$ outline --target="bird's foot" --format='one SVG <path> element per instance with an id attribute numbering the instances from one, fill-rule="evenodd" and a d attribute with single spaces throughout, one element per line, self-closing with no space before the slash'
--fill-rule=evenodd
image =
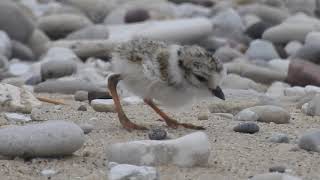
<path id="1" fill-rule="evenodd" d="M 206 129 L 202 126 L 199 126 L 187 123 L 180 123 L 177 121 L 173 119 L 169 119 L 165 120 L 166 124 L 170 127 L 175 129 L 179 127 L 180 126 L 181 126 L 188 129 L 200 130 L 204 130 Z"/>
<path id="2" fill-rule="evenodd" d="M 147 130 L 149 129 L 143 126 L 139 125 L 138 125 L 130 121 L 126 121 L 128 122 L 123 122 L 121 123 L 124 128 L 129 131 L 136 130 Z"/>

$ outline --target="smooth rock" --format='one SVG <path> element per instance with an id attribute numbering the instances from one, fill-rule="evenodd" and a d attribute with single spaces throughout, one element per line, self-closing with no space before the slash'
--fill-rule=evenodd
<path id="1" fill-rule="evenodd" d="M 97 23 L 102 23 L 107 14 L 109 13 L 113 5 L 113 2 L 111 1 L 99 0 L 89 0 L 91 1 L 83 0 L 65 0 L 65 3 L 73 6 L 78 8 L 88 16 L 92 22 Z"/>
<path id="2" fill-rule="evenodd" d="M 291 60 L 289 65 L 287 77 L 285 81 L 290 84 L 293 85 L 300 86 L 304 86 L 311 85 L 320 86 L 320 76 L 318 76 L 318 75 L 320 71 L 320 66 L 311 62 L 299 60 Z"/>
<path id="3" fill-rule="evenodd" d="M 108 179 L 111 180 L 160 180 L 159 175 L 156 169 L 156 168 L 148 166 L 138 166 L 127 164 L 120 164 L 112 162 L 109 163 L 109 168 Z"/>
<path id="4" fill-rule="evenodd" d="M 270 142 L 277 143 L 289 143 L 290 139 L 289 141 L 288 135 L 281 133 L 274 133 L 269 139 Z"/>
<path id="5" fill-rule="evenodd" d="M 25 79 L 25 84 L 28 85 L 34 85 L 38 84 L 42 82 L 41 76 L 39 75 L 34 75 L 32 76 L 26 80 Z"/>
<path id="6" fill-rule="evenodd" d="M 319 44 L 320 38 L 320 32 L 313 32 L 315 31 L 308 33 L 305 39 L 305 44 Z"/>
<path id="7" fill-rule="evenodd" d="M 14 123 L 19 122 L 26 122 L 31 121 L 31 117 L 29 115 L 14 113 L 5 113 L 4 115 L 7 120 Z"/>
<path id="8" fill-rule="evenodd" d="M 289 87 L 284 89 L 284 95 L 289 96 L 305 96 L 306 94 L 305 89 L 303 87 L 295 86 L 293 87 Z"/>
<path id="9" fill-rule="evenodd" d="M 261 21 L 256 23 L 255 23 L 248 27 L 245 32 L 250 38 L 257 39 L 261 39 L 263 34 L 265 31 L 266 30 L 272 26 L 268 23 Z"/>
<path id="10" fill-rule="evenodd" d="M 285 23 L 275 26 L 274 26 L 266 30 L 263 34 L 263 39 L 268 40 L 274 43 L 287 43 L 291 41 L 297 41 L 304 42 L 305 38 L 309 32 L 316 31 L 320 29 L 313 24 L 309 24 L 305 23 L 304 24 L 298 23 Z"/>
<path id="11" fill-rule="evenodd" d="M 0 111 L 17 112 L 27 113 L 31 113 L 33 107 L 40 106 L 41 102 L 36 99 L 33 95 L 33 94 L 23 88 L 19 88 L 8 84 L 0 83 Z"/>
<path id="12" fill-rule="evenodd" d="M 75 79 L 71 79 L 69 80 L 48 80 L 39 84 L 37 84 L 34 88 L 34 92 L 39 92 L 56 93 L 73 94 L 77 91 L 81 90 L 86 91 L 102 91 L 102 88 L 101 88 L 94 84 L 90 82 L 83 80 Z"/>
<path id="13" fill-rule="evenodd" d="M 29 61 L 35 61 L 35 57 L 31 49 L 27 46 L 17 41 L 13 40 L 11 41 L 12 43 L 12 57 L 15 58 L 20 59 L 18 60 Z"/>
<path id="14" fill-rule="evenodd" d="M 33 33 L 29 40 L 28 40 L 27 44 L 32 50 L 32 51 L 36 57 L 39 57 L 45 53 L 48 49 L 48 45 L 50 42 L 50 40 L 48 36 L 42 31 L 38 29 L 36 29 Z"/>
<path id="15" fill-rule="evenodd" d="M 91 124 L 85 123 L 86 124 L 81 124 L 79 125 L 82 130 L 83 130 L 84 134 L 88 134 L 93 130 L 96 128 Z"/>
<path id="16" fill-rule="evenodd" d="M 262 40 L 255 40 L 251 42 L 249 47 L 245 54 L 245 55 L 249 57 L 249 59 L 256 60 L 256 59 L 261 60 L 268 60 L 280 58 L 273 44 L 268 41 Z"/>
<path id="17" fill-rule="evenodd" d="M 74 94 L 74 99 L 77 101 L 84 101 L 88 100 L 88 92 L 86 91 L 76 91 L 75 96 Z"/>
<path id="18" fill-rule="evenodd" d="M 78 126 L 71 122 L 61 121 L 49 121 L 39 124 L 32 124 L 24 126 L 17 126 L 4 128 L 0 129 L 0 155 L 11 156 L 34 157 L 48 157 L 70 155 L 77 150 L 83 145 L 84 141 L 84 137 L 82 129 Z"/>
<path id="19" fill-rule="evenodd" d="M 180 4 L 182 5 L 175 6 L 175 13 L 177 18 L 186 18 L 203 17 L 209 17 L 211 12 L 210 13 L 210 9 L 208 8 L 203 7 L 189 3 L 184 3 L 186 4 Z"/>
<path id="20" fill-rule="evenodd" d="M 234 127 L 233 129 L 235 132 L 246 133 L 253 134 L 259 131 L 260 128 L 259 127 L 256 123 L 250 122 L 246 122 L 248 123 L 241 123 Z"/>
<path id="21" fill-rule="evenodd" d="M 7 58 L 4 56 L 0 55 L 0 79 L 2 79 L 1 76 L 1 74 L 6 72 L 7 71 L 9 67 L 9 63 Z"/>
<path id="22" fill-rule="evenodd" d="M 281 173 L 285 173 L 286 169 L 286 167 L 284 166 L 274 166 L 269 168 L 269 172 L 276 172 Z"/>
<path id="23" fill-rule="evenodd" d="M 198 115 L 198 120 L 208 120 L 209 118 L 209 112 L 207 111 L 201 111 Z"/>
<path id="24" fill-rule="evenodd" d="M 131 9 L 127 11 L 125 15 L 124 20 L 127 23 L 135 23 L 145 21 L 149 19 L 150 17 L 149 12 L 147 10 L 140 8 L 138 9 Z"/>
<path id="25" fill-rule="evenodd" d="M 38 27 L 46 33 L 50 38 L 54 39 L 58 39 L 66 37 L 69 33 L 73 32 L 85 27 L 92 25 L 92 23 L 90 20 L 83 16 L 70 14 L 53 14 L 55 15 L 44 16 L 40 18 L 38 23 Z"/>
<path id="26" fill-rule="evenodd" d="M 176 165 L 180 167 L 185 167 L 204 166 L 208 164 L 208 160 L 210 153 L 209 148 L 210 150 L 208 138 L 206 134 L 202 132 L 196 132 L 177 139 L 172 140 L 158 141 L 150 140 L 138 141 L 134 141 L 123 143 L 117 143 L 107 147 L 107 159 L 114 162 L 121 163 L 125 163 L 137 165 L 165 165 L 172 164 Z"/>
<path id="27" fill-rule="evenodd" d="M 94 110 L 98 112 L 115 112 L 115 106 L 113 100 L 114 99 L 95 99 L 91 101 L 91 105 Z"/>
<path id="28" fill-rule="evenodd" d="M 270 105 L 266 105 L 264 106 L 256 106 L 245 109 L 244 112 L 239 112 L 236 119 L 238 119 L 246 121 L 251 121 L 255 119 L 257 117 L 253 114 L 255 113 L 259 116 L 258 120 L 256 121 L 269 123 L 272 122 L 278 124 L 282 124 L 289 123 L 290 119 L 290 114 L 284 109 L 280 107 Z M 248 118 L 249 119 L 244 119 L 244 118 Z"/>
<path id="29" fill-rule="evenodd" d="M 302 180 L 301 178 L 292 176 L 286 174 L 274 172 L 275 173 L 268 173 L 256 175 L 249 180 Z"/>
<path id="30" fill-rule="evenodd" d="M 49 176 L 50 177 L 57 174 L 58 172 L 52 169 L 45 169 L 43 170 L 39 173 L 43 176 Z"/>
<path id="31" fill-rule="evenodd" d="M 80 111 L 87 111 L 87 109 L 86 105 L 80 105 L 77 110 Z"/>
<path id="32" fill-rule="evenodd" d="M 228 74 L 222 83 L 222 85 L 220 85 L 224 88 L 233 89 L 242 89 L 247 90 L 251 89 L 255 90 L 259 92 L 264 92 L 266 88 L 261 84 L 257 83 L 252 80 L 248 78 L 242 77 L 236 74 Z"/>
<path id="33" fill-rule="evenodd" d="M 282 72 L 286 72 L 287 73 L 289 68 L 290 62 L 290 60 L 276 59 L 272 59 L 274 60 L 270 60 L 268 63 L 268 67 L 273 68 L 271 69 L 275 70 Z"/>
<path id="34" fill-rule="evenodd" d="M 76 55 L 69 49 L 64 48 L 54 47 L 49 50 L 42 60 L 43 62 L 41 65 L 41 74 L 42 80 L 52 79 L 53 78 L 57 78 L 65 76 L 69 76 L 77 72 L 77 62 L 81 62 L 80 61 Z"/>
<path id="35" fill-rule="evenodd" d="M 299 13 L 297 12 L 302 12 L 307 14 L 310 15 L 314 15 L 314 13 L 316 9 L 316 0 L 288 0 L 290 1 L 285 1 L 285 4 L 286 6 L 292 14 Z"/>
<path id="36" fill-rule="evenodd" d="M 235 58 L 242 57 L 243 55 L 242 53 L 235 49 L 230 47 L 224 46 L 219 48 L 215 51 L 214 56 L 221 60 L 223 62 L 230 62 L 234 60 Z"/>
<path id="37" fill-rule="evenodd" d="M 318 94 L 319 95 L 314 96 L 310 102 L 306 103 L 302 106 L 302 112 L 310 116 L 320 116 L 320 95 Z"/>
<path id="38" fill-rule="evenodd" d="M 10 37 L 12 39 L 22 42 L 27 42 L 32 35 L 33 32 L 35 28 L 35 24 L 31 18 L 28 15 L 23 8 L 14 2 L 12 1 L 1 1 L 0 4 L 0 29 L 5 31 Z"/>
<path id="39" fill-rule="evenodd" d="M 320 93 L 320 87 L 311 85 L 307 85 L 307 87 L 306 85 L 304 89 L 306 93 L 307 94 L 315 94 Z"/>
<path id="40" fill-rule="evenodd" d="M 65 39 L 68 40 L 95 40 L 104 39 L 108 39 L 109 35 L 109 30 L 107 26 L 103 25 L 95 25 L 93 26 L 85 27 L 68 35 Z"/>
<path id="41" fill-rule="evenodd" d="M 167 133 L 165 129 L 159 127 L 157 128 L 153 128 L 148 132 L 148 136 L 150 140 L 163 140 L 167 138 Z"/>
<path id="42" fill-rule="evenodd" d="M 10 39 L 6 32 L 2 31 L 1 32 L 1 27 L 0 29 L 0 55 L 4 56 L 8 58 L 10 58 L 12 54 L 12 44 Z"/>
<path id="43" fill-rule="evenodd" d="M 259 119 L 259 115 L 253 111 L 252 111 L 248 109 L 245 109 L 241 111 L 237 114 L 236 115 L 234 118 L 234 120 L 239 121 L 257 121 Z"/>
<path id="44" fill-rule="evenodd" d="M 297 41 L 291 41 L 285 46 L 285 50 L 288 55 L 291 56 L 297 53 L 302 46 L 303 46 L 301 42 Z"/>
<path id="45" fill-rule="evenodd" d="M 320 152 L 320 130 L 318 129 L 313 129 L 303 134 L 299 140 L 299 144 L 298 142 L 299 147 L 305 150 L 309 151 Z"/>
<path id="46" fill-rule="evenodd" d="M 320 59 L 319 61 L 320 56 L 320 52 L 319 54 L 320 48 L 320 43 L 309 43 L 311 44 L 306 44 L 299 49 L 292 57 L 292 59 L 298 59 L 307 60 L 313 62 L 317 64 L 320 64 Z"/>
<path id="47" fill-rule="evenodd" d="M 12 75 L 16 76 L 20 76 L 25 74 L 29 72 L 30 68 L 30 65 L 26 63 L 17 62 L 15 63 L 11 63 L 9 67 L 9 71 Z"/>

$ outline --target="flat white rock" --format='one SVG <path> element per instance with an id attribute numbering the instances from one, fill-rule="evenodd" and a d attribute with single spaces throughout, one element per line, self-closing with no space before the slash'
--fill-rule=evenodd
<path id="1" fill-rule="evenodd" d="M 127 164 L 119 164 L 112 162 L 110 162 L 109 165 L 109 171 L 108 176 L 109 180 L 158 180 L 160 179 L 157 171 L 154 167 L 146 166 L 138 166 Z"/>
<path id="2" fill-rule="evenodd" d="M 107 158 L 109 161 L 126 164 L 143 165 L 164 165 L 173 164 L 182 167 L 204 166 L 208 164 L 208 160 L 210 153 L 210 147 L 207 135 L 202 132 L 197 132 L 172 140 L 167 140 L 161 141 L 153 140 L 131 141 L 132 142 L 119 143 L 113 144 L 107 147 Z"/>
<path id="3" fill-rule="evenodd" d="M 4 114 L 6 119 L 11 122 L 26 122 L 31 121 L 31 117 L 29 115 L 14 113 L 6 113 Z"/>

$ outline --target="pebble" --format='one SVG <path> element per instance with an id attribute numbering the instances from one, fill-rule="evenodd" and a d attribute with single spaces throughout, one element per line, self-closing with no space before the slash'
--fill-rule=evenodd
<path id="1" fill-rule="evenodd" d="M 306 115 L 313 116 L 319 116 L 320 114 L 320 95 L 315 95 L 317 96 L 314 96 L 310 102 L 303 104 L 302 108 L 302 112 L 306 114 Z"/>
<path id="2" fill-rule="evenodd" d="M 10 58 L 12 54 L 12 44 L 10 39 L 6 32 L 0 30 L 0 55 L 2 56 L 6 56 L 4 57 Z"/>
<path id="3" fill-rule="evenodd" d="M 288 112 L 284 109 L 280 107 L 276 106 L 268 105 L 264 105 L 266 106 L 256 106 L 245 109 L 240 112 L 235 116 L 238 118 L 235 118 L 236 120 L 251 121 L 257 118 L 255 114 L 257 114 L 259 118 L 258 119 L 257 121 L 262 122 L 270 123 L 272 122 L 278 124 L 284 124 L 289 123 L 290 119 L 290 113 Z M 244 119 L 244 118 L 248 118 L 249 119 Z"/>
<path id="4" fill-rule="evenodd" d="M 12 75 L 17 76 L 21 76 L 29 72 L 30 68 L 30 65 L 25 63 L 17 62 L 11 62 L 10 66 L 9 67 L 9 71 Z"/>
<path id="5" fill-rule="evenodd" d="M 28 41 L 32 34 L 35 28 L 35 23 L 28 15 L 21 6 L 12 1 L 1 1 L 0 4 L 0 29 L 5 31 L 10 37 L 10 38 L 24 43 Z M 10 17 L 14 17 L 14 20 L 9 20 Z"/>
<path id="6" fill-rule="evenodd" d="M 198 120 L 208 120 L 209 118 L 209 112 L 207 111 L 201 111 L 198 115 Z"/>
<path id="7" fill-rule="evenodd" d="M 280 58 L 273 44 L 268 41 L 262 40 L 255 40 L 251 42 L 249 47 L 245 54 L 245 55 L 249 57 L 249 59 L 256 60 L 268 60 Z"/>
<path id="8" fill-rule="evenodd" d="M 286 169 L 286 167 L 284 166 L 274 166 L 269 168 L 269 172 L 276 172 L 281 173 L 285 173 Z"/>
<path id="9" fill-rule="evenodd" d="M 39 18 L 38 23 L 38 27 L 42 30 L 52 39 L 58 39 L 66 37 L 69 34 L 82 28 L 92 25 L 92 23 L 89 19 L 84 16 L 73 14 L 52 14 L 54 15 L 43 16 Z"/>
<path id="10" fill-rule="evenodd" d="M 299 140 L 298 144 L 300 148 L 309 151 L 320 152 L 320 130 L 318 129 L 313 129 L 303 134 Z"/>
<path id="11" fill-rule="evenodd" d="M 297 86 L 293 86 L 295 87 L 289 87 L 284 89 L 284 95 L 287 96 L 304 96 L 306 95 L 305 88 Z"/>
<path id="12" fill-rule="evenodd" d="M 288 136 L 287 134 L 279 133 L 274 133 L 269 139 L 270 142 L 277 143 L 289 143 L 289 141 L 290 141 Z"/>
<path id="13" fill-rule="evenodd" d="M 159 174 L 156 168 L 148 166 L 138 166 L 127 164 L 119 164 L 114 162 L 110 162 L 108 167 L 109 167 L 108 179 L 111 180 L 160 180 Z"/>
<path id="14" fill-rule="evenodd" d="M 148 132 L 148 136 L 150 140 L 163 140 L 167 138 L 167 133 L 165 129 L 158 127 L 160 128 L 153 128 Z"/>
<path id="15" fill-rule="evenodd" d="M 248 78 L 242 77 L 236 74 L 233 74 L 231 73 L 227 75 L 221 85 L 223 88 L 234 89 L 239 89 L 248 90 L 252 89 L 258 92 L 264 92 L 266 88 L 264 85 L 257 83 L 254 81 Z"/>
<path id="16" fill-rule="evenodd" d="M 255 39 L 261 39 L 263 34 L 265 31 L 266 30 L 272 26 L 268 23 L 262 21 L 258 21 L 260 22 L 257 22 L 248 27 L 245 32 L 250 38 Z"/>
<path id="17" fill-rule="evenodd" d="M 104 91 L 91 91 L 89 92 L 88 93 L 88 98 L 89 102 L 90 102 L 95 99 L 112 99 L 112 98 L 109 94 L 108 92 Z"/>
<path id="18" fill-rule="evenodd" d="M 35 29 L 33 33 L 28 42 L 27 43 L 28 47 L 30 47 L 35 56 L 35 57 L 39 57 L 47 52 L 48 48 L 48 44 L 50 44 L 50 40 L 48 36 L 42 31 L 38 29 Z"/>
<path id="19" fill-rule="evenodd" d="M 76 91 L 74 95 L 74 99 L 77 101 L 84 101 L 88 100 L 88 92 L 86 91 Z"/>
<path id="20" fill-rule="evenodd" d="M 98 87 L 97 85 L 87 81 L 79 79 L 68 79 L 64 80 L 60 79 L 61 80 L 56 80 L 52 79 L 54 80 L 48 80 L 44 82 L 37 84 L 34 88 L 34 92 L 39 92 L 56 93 L 69 94 L 73 94 L 77 91 L 81 90 L 86 91 L 102 91 L 103 88 Z"/>
<path id="21" fill-rule="evenodd" d="M 138 9 L 131 9 L 127 11 L 125 15 L 124 20 L 127 23 L 135 23 L 145 21 L 149 19 L 150 17 L 149 12 L 147 10 L 140 8 L 136 8 Z"/>
<path id="22" fill-rule="evenodd" d="M 91 105 L 94 110 L 98 112 L 115 112 L 115 106 L 113 100 L 114 99 L 95 99 L 91 101 Z"/>
<path id="23" fill-rule="evenodd" d="M 282 82 L 275 82 L 273 83 L 272 83 L 270 87 L 268 89 L 266 93 L 267 96 L 274 97 L 282 97 L 284 96 L 284 92 L 285 88 L 289 87 L 291 86 L 287 84 Z"/>
<path id="24" fill-rule="evenodd" d="M 317 6 L 316 5 L 316 0 L 302 0 L 304 1 L 298 0 L 291 0 L 289 1 L 285 1 L 286 4 L 285 4 L 287 8 L 288 8 L 290 13 L 294 14 L 296 13 L 300 13 L 302 12 L 308 15 L 314 15 Z"/>
<path id="25" fill-rule="evenodd" d="M 57 174 L 58 172 L 52 169 L 45 169 L 43 170 L 42 170 L 40 174 L 43 176 L 50 176 L 50 177 Z"/>
<path id="26" fill-rule="evenodd" d="M 30 48 L 24 44 L 18 41 L 13 40 L 11 41 L 12 45 L 12 57 L 24 61 L 34 61 L 36 60 L 34 54 Z"/>
<path id="27" fill-rule="evenodd" d="M 256 175 L 249 180 L 302 180 L 301 178 L 281 173 L 274 172 L 272 173 L 268 173 Z"/>
<path id="28" fill-rule="evenodd" d="M 48 121 L 43 123 L 37 124 L 31 124 L 23 126 L 18 126 L 2 128 L 0 130 L 0 155 L 10 156 L 35 157 L 52 157 L 59 156 L 70 155 L 77 150 L 82 147 L 84 141 L 84 137 L 83 132 L 81 128 L 75 124 L 71 122 L 61 121 Z"/>
<path id="29" fill-rule="evenodd" d="M 252 122 L 248 122 L 246 123 L 241 123 L 234 127 L 233 129 L 235 132 L 246 133 L 253 134 L 260 131 L 258 130 L 260 129 L 258 125 L 256 123 Z"/>
<path id="30" fill-rule="evenodd" d="M 10 122 L 14 123 L 19 122 L 26 122 L 31 121 L 31 119 L 30 115 L 21 114 L 15 113 L 5 113 L 4 115 L 6 119 Z"/>
<path id="31" fill-rule="evenodd" d="M 1 83 L 0 84 L 0 111 L 16 112 L 27 113 L 31 113 L 33 107 L 41 106 L 41 102 L 36 99 L 32 93 L 23 88 L 19 88 L 15 86 L 7 84 Z"/>
<path id="32" fill-rule="evenodd" d="M 87 109 L 86 105 L 80 105 L 77 110 L 80 111 L 87 111 Z"/>
<path id="33" fill-rule="evenodd" d="M 173 164 L 182 167 L 206 166 L 208 164 L 208 160 L 210 153 L 209 149 L 210 149 L 208 138 L 206 134 L 202 132 L 196 132 L 173 140 L 159 141 L 151 140 L 135 141 L 120 143 L 113 144 L 107 147 L 107 160 L 119 163 L 124 163 L 138 165 L 155 165 L 153 166 Z"/>
<path id="34" fill-rule="evenodd" d="M 285 50 L 288 55 L 291 56 L 295 55 L 302 47 L 303 46 L 301 42 L 297 41 L 290 41 L 290 43 L 289 41 L 285 47 Z"/>
<path id="35" fill-rule="evenodd" d="M 108 39 L 109 37 L 109 30 L 107 26 L 103 25 L 92 25 L 94 26 L 89 26 L 81 29 L 70 34 L 64 39 L 68 40 L 95 40 Z"/>
<path id="36" fill-rule="evenodd" d="M 223 62 L 230 62 L 239 57 L 242 57 L 243 55 L 242 53 L 235 49 L 227 46 L 224 46 L 219 48 L 215 51 L 214 56 L 221 60 Z"/>
<path id="37" fill-rule="evenodd" d="M 95 128 L 92 124 L 84 123 L 85 124 L 81 124 L 79 125 L 82 130 L 83 130 L 84 134 L 89 134 L 91 132 L 93 132 L 91 131 L 95 129 Z"/>

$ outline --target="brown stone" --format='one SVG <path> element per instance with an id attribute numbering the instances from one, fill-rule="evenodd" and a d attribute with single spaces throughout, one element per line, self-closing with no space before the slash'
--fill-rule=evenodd
<path id="1" fill-rule="evenodd" d="M 300 86 L 313 85 L 320 86 L 320 66 L 313 63 L 307 61 L 297 60 L 292 60 L 290 63 L 287 77 L 286 82 L 292 85 Z"/>

